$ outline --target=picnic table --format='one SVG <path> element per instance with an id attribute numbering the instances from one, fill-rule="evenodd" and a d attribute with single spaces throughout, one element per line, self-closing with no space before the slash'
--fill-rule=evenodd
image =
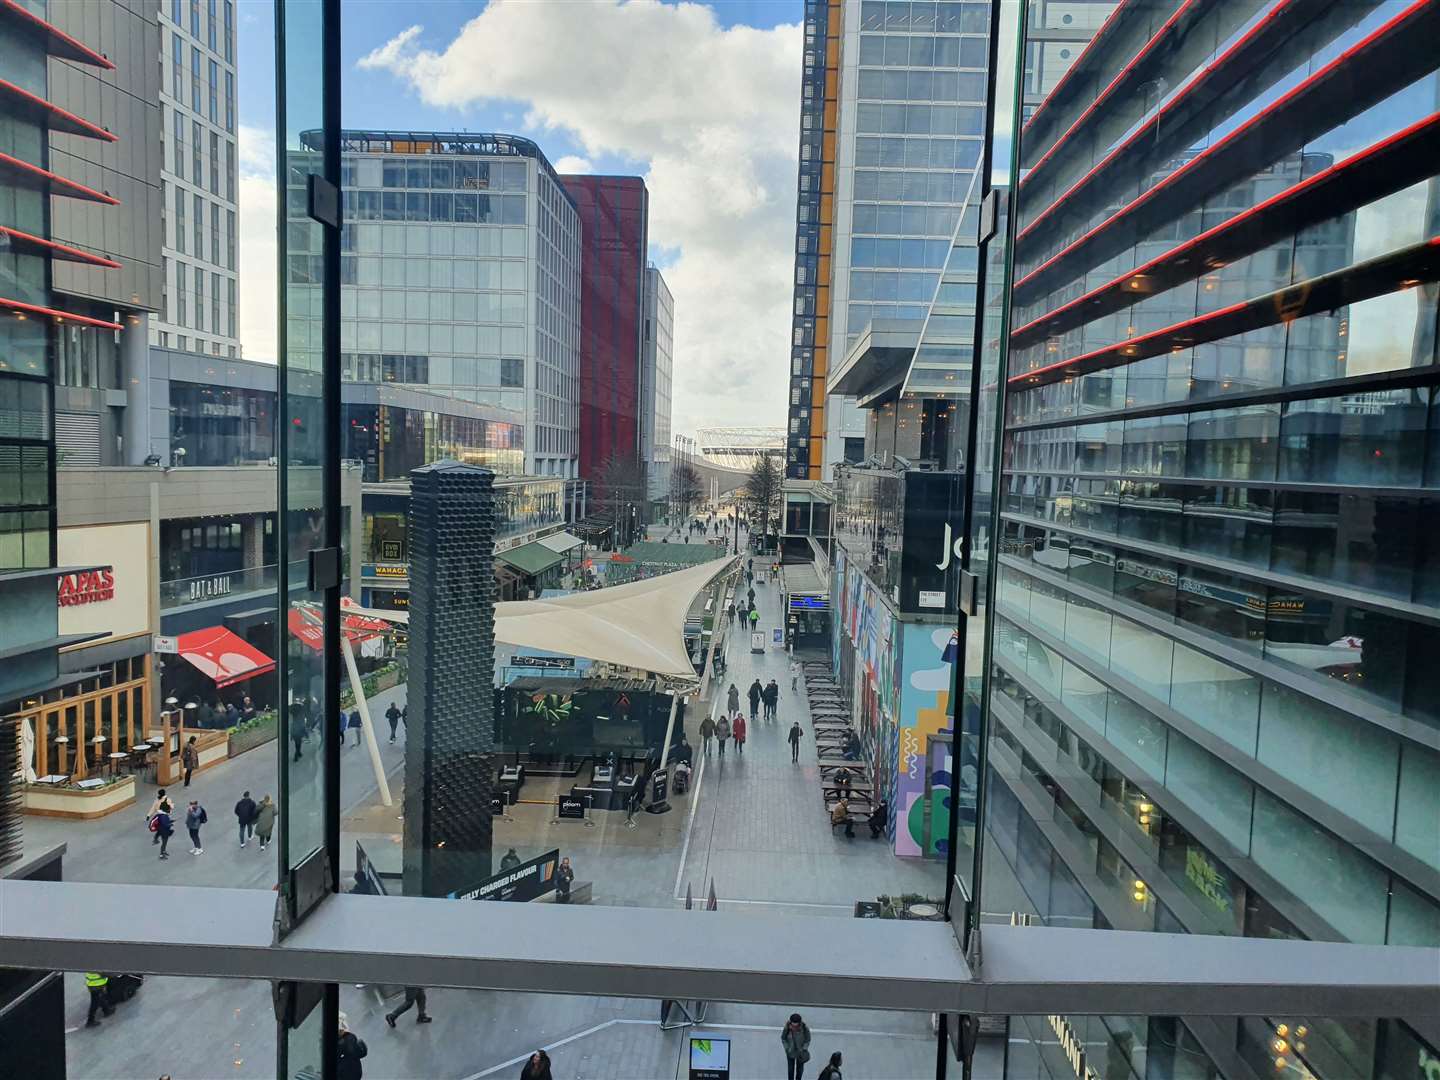
<path id="1" fill-rule="evenodd" d="M 852 783 L 849 793 L 846 797 L 852 802 L 860 801 L 873 806 L 874 800 L 873 784 L 861 782 Z M 829 783 L 822 785 L 822 789 L 827 807 L 832 807 L 841 797 L 842 788 Z"/>
<path id="2" fill-rule="evenodd" d="M 818 761 L 819 769 L 822 779 L 838 770 L 843 768 L 858 771 L 864 767 L 864 763 L 862 762 L 841 757 L 821 757 Z"/>

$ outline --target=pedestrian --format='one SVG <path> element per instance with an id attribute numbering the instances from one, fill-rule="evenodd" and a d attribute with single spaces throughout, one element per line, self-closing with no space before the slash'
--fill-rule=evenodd
<path id="1" fill-rule="evenodd" d="M 811 1040 L 811 1033 L 799 1013 L 792 1013 L 787 1023 L 780 1033 L 780 1037 L 787 1061 L 787 1080 L 802 1080 L 805 1063 L 810 1059 L 809 1047 Z"/>
<path id="2" fill-rule="evenodd" d="M 774 679 L 769 682 L 762 690 L 762 699 L 764 706 L 764 713 L 766 721 L 774 721 L 776 717 L 776 709 L 778 701 L 779 688 Z"/>
<path id="3" fill-rule="evenodd" d="M 151 824 L 156 816 L 162 812 L 169 814 L 173 814 L 173 805 L 168 797 L 165 789 L 159 789 L 155 798 L 146 814 L 147 827 L 150 827 L 153 836 L 152 845 L 161 843 L 161 837 Z"/>
<path id="4" fill-rule="evenodd" d="M 842 1061 L 842 1053 L 837 1051 L 830 1055 L 829 1062 L 820 1072 L 817 1080 L 843 1080 L 841 1069 Z"/>
<path id="5" fill-rule="evenodd" d="M 308 734 L 309 728 L 303 708 L 298 702 L 292 705 L 292 714 L 290 724 L 290 736 L 294 746 L 294 754 L 293 761 L 297 762 L 301 760 L 301 755 L 302 746 Z"/>
<path id="6" fill-rule="evenodd" d="M 336 1074 L 337 1080 L 363 1080 L 363 1067 L 360 1062 L 368 1053 L 368 1048 L 364 1042 L 349 1029 L 347 1015 L 342 1011 L 338 1015 L 337 1066 Z"/>
<path id="7" fill-rule="evenodd" d="M 156 812 L 151 819 L 150 826 L 152 833 L 158 838 L 161 849 L 159 857 L 162 861 L 168 859 L 168 842 L 173 833 L 173 823 L 170 810 L 170 802 L 166 800 L 163 808 Z"/>
<path id="8" fill-rule="evenodd" d="M 190 786 L 192 772 L 198 765 L 198 750 L 195 736 L 190 736 L 181 753 L 181 760 L 183 771 L 184 787 Z"/>
<path id="9" fill-rule="evenodd" d="M 510 847 L 502 858 L 500 864 L 500 868 L 502 872 L 510 870 L 520 865 L 521 861 L 514 847 Z"/>
<path id="10" fill-rule="evenodd" d="M 242 701 L 241 712 L 243 719 L 248 720 L 254 719 L 257 714 L 256 706 L 250 696 L 245 695 Z"/>
<path id="11" fill-rule="evenodd" d="M 734 713 L 731 723 L 731 731 L 735 741 L 737 754 L 743 754 L 743 748 L 747 734 L 747 727 L 743 713 L 737 709 Z"/>
<path id="12" fill-rule="evenodd" d="M 803 732 L 797 719 L 790 729 L 788 735 L 788 739 L 792 752 L 792 762 L 798 763 L 798 757 L 800 741 Z"/>
<path id="13" fill-rule="evenodd" d="M 276 807 L 270 795 L 266 794 L 262 799 L 256 810 L 254 830 L 259 840 L 261 852 L 265 851 L 270 843 L 276 816 Z"/>
<path id="14" fill-rule="evenodd" d="M 105 973 L 95 972 L 85 972 L 84 977 L 90 1000 L 86 1026 L 87 1028 L 100 1026 L 100 1021 L 96 1019 L 96 1011 L 102 1011 L 108 1018 L 114 1011 L 114 1005 L 109 1001 L 108 988 L 108 977 Z"/>
<path id="15" fill-rule="evenodd" d="M 226 714 L 226 723 L 227 727 L 234 727 L 239 723 L 240 717 L 239 711 L 233 702 L 227 704 L 225 708 Z"/>
<path id="16" fill-rule="evenodd" d="M 575 876 L 569 858 L 565 857 L 561 861 L 556 873 L 557 903 L 569 903 L 571 887 Z"/>
<path id="17" fill-rule="evenodd" d="M 748 589 L 747 596 L 749 602 L 752 609 L 754 608 L 754 603 L 756 594 L 754 588 L 752 587 Z"/>
<path id="18" fill-rule="evenodd" d="M 396 1027 L 396 1019 L 414 1006 L 418 1007 L 416 1024 L 426 1024 L 432 1022 L 432 1018 L 426 1011 L 427 996 L 423 987 L 404 987 L 405 999 L 403 1004 L 385 1016 L 386 1021 L 391 1028 Z"/>
<path id="19" fill-rule="evenodd" d="M 758 623 L 759 617 L 758 610 L 752 607 L 749 616 L 751 631 L 754 632 L 758 627 Z"/>
<path id="20" fill-rule="evenodd" d="M 760 707 L 760 703 L 763 695 L 763 688 L 757 676 L 752 683 L 747 692 L 749 704 L 749 710 L 750 720 L 754 722 Z"/>
<path id="21" fill-rule="evenodd" d="M 740 711 L 740 697 L 736 685 L 732 682 L 729 686 L 727 693 L 727 711 L 732 715 Z"/>
<path id="22" fill-rule="evenodd" d="M 719 755 L 722 759 L 725 752 L 726 742 L 730 735 L 731 729 L 729 719 L 722 713 L 715 727 L 715 732 L 719 750 Z"/>
<path id="23" fill-rule="evenodd" d="M 700 724 L 699 733 L 702 740 L 702 752 L 704 756 L 710 756 L 711 740 L 715 733 L 715 725 L 714 720 L 707 715 Z"/>
<path id="24" fill-rule="evenodd" d="M 357 707 L 351 710 L 348 721 L 348 727 L 354 734 L 354 741 L 353 745 L 358 747 L 361 742 L 362 723 L 361 716 L 359 709 Z"/>
<path id="25" fill-rule="evenodd" d="M 255 817 L 258 809 L 256 804 L 251 797 L 250 791 L 245 790 L 234 808 L 239 830 L 239 845 L 242 849 L 246 847 L 249 836 L 253 834 Z"/>
<path id="26" fill-rule="evenodd" d="M 396 742 L 397 728 L 402 716 L 401 711 L 393 700 L 386 711 L 385 716 L 389 724 L 390 731 L 389 742 L 393 744 Z"/>
<path id="27" fill-rule="evenodd" d="M 208 820 L 208 814 L 197 800 L 191 800 L 186 814 L 186 827 L 192 841 L 191 855 L 203 854 L 204 850 L 201 842 L 200 829 Z"/>
<path id="28" fill-rule="evenodd" d="M 789 666 L 791 679 L 792 691 L 798 690 L 798 682 L 801 672 L 801 667 L 798 660 L 792 659 Z"/>
<path id="29" fill-rule="evenodd" d="M 867 824 L 870 830 L 872 840 L 878 838 L 886 831 L 888 819 L 888 801 L 882 800 L 871 812 L 867 819 Z"/>
<path id="30" fill-rule="evenodd" d="M 553 1080 L 552 1076 L 550 1060 L 544 1050 L 535 1050 L 526 1061 L 520 1074 L 521 1080 Z"/>

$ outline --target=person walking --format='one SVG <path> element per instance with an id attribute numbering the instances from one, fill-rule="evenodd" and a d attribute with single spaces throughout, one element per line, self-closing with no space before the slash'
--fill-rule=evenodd
<path id="1" fill-rule="evenodd" d="M 402 716 L 401 711 L 395 702 L 392 701 L 384 714 L 389 724 L 390 731 L 389 740 L 392 744 L 396 742 L 397 732 L 397 728 Z"/>
<path id="2" fill-rule="evenodd" d="M 301 760 L 302 752 L 302 746 L 308 735 L 309 728 L 303 707 L 296 703 L 292 708 L 292 713 L 290 723 L 290 736 L 294 746 L 294 754 L 293 761 L 297 762 Z"/>
<path id="3" fill-rule="evenodd" d="M 338 1014 L 338 1028 L 339 1036 L 336 1043 L 337 1061 L 336 1080 L 363 1080 L 363 1067 L 360 1060 L 368 1055 L 368 1048 L 364 1042 L 349 1029 L 347 1016 L 343 1011 Z"/>
<path id="4" fill-rule="evenodd" d="M 787 1080 L 802 1080 L 804 1067 L 810 1058 L 809 1046 L 811 1041 L 811 1033 L 799 1013 L 792 1013 L 788 1021 L 780 1033 L 780 1037 L 787 1061 Z"/>
<path id="5" fill-rule="evenodd" d="M 803 732 L 797 719 L 792 725 L 787 736 L 792 752 L 792 762 L 798 763 L 798 757 L 800 741 L 803 735 Z"/>
<path id="6" fill-rule="evenodd" d="M 270 795 L 266 794 L 257 807 L 254 825 L 254 831 L 259 840 L 259 847 L 262 852 L 266 850 L 270 843 L 276 816 L 276 806 L 272 800 Z"/>
<path id="7" fill-rule="evenodd" d="M 773 678 L 762 690 L 762 700 L 764 704 L 765 719 L 772 722 L 776 719 L 779 691 L 778 685 Z"/>
<path id="8" fill-rule="evenodd" d="M 699 732 L 702 742 L 702 752 L 704 756 L 709 756 L 711 747 L 711 740 L 715 734 L 715 725 L 714 721 L 711 717 L 707 716 L 701 721 Z"/>
<path id="9" fill-rule="evenodd" d="M 168 842 L 174 831 L 170 808 L 170 802 L 166 800 L 163 808 L 156 812 L 152 818 L 150 826 L 152 832 L 158 839 L 161 849 L 159 857 L 162 861 L 168 859 Z"/>
<path id="10" fill-rule="evenodd" d="M 561 861 L 556 873 L 557 903 L 569 903 L 571 887 L 575 876 L 569 857 L 564 857 Z"/>
<path id="11" fill-rule="evenodd" d="M 762 697 L 763 693 L 763 688 L 757 676 L 752 683 L 747 692 L 748 699 L 750 708 L 749 713 L 751 722 L 755 721 Z"/>
<path id="12" fill-rule="evenodd" d="M 758 629 L 758 623 L 759 617 L 758 610 L 752 606 L 749 614 L 750 628 L 752 632 Z"/>
<path id="13" fill-rule="evenodd" d="M 792 659 L 789 666 L 791 681 L 792 691 L 798 691 L 798 683 L 801 672 L 801 666 L 798 660 Z"/>
<path id="14" fill-rule="evenodd" d="M 433 1018 L 426 1012 L 426 1005 L 427 999 L 425 990 L 421 987 L 406 986 L 404 989 L 405 997 L 403 1004 L 385 1016 L 386 1022 L 391 1028 L 395 1028 L 397 1018 L 406 1012 L 413 1006 L 418 1006 L 416 1024 L 424 1024 L 431 1023 Z"/>
<path id="15" fill-rule="evenodd" d="M 197 800 L 191 800 L 186 813 L 186 827 L 192 842 L 191 855 L 203 854 L 204 850 L 201 842 L 200 829 L 208 820 L 208 814 Z"/>
<path id="16" fill-rule="evenodd" d="M 743 748 L 747 735 L 747 725 L 743 713 L 736 709 L 733 714 L 733 718 L 731 722 L 731 731 L 735 741 L 737 755 L 743 755 Z"/>
<path id="17" fill-rule="evenodd" d="M 152 837 L 152 845 L 161 843 L 161 837 L 151 824 L 156 816 L 162 812 L 168 815 L 173 813 L 173 805 L 170 800 L 165 789 L 159 789 L 155 798 L 146 815 L 147 826 L 151 827 Z"/>
<path id="18" fill-rule="evenodd" d="M 258 809 L 256 804 L 251 797 L 250 791 L 245 790 L 234 808 L 234 813 L 237 820 L 239 833 L 239 845 L 242 849 L 246 847 L 249 836 L 253 834 L 255 817 Z"/>
<path id="19" fill-rule="evenodd" d="M 731 733 L 731 726 L 728 718 L 722 713 L 718 721 L 715 726 L 715 733 L 718 745 L 719 757 L 723 758 L 725 752 L 726 742 Z"/>
<path id="20" fill-rule="evenodd" d="M 732 682 L 729 686 L 727 693 L 727 711 L 732 715 L 740 711 L 740 696 L 736 685 Z"/>
<path id="21" fill-rule="evenodd" d="M 818 1080 L 843 1080 L 841 1069 L 842 1061 L 842 1053 L 837 1051 L 831 1054 L 828 1063 L 821 1071 L 818 1076 Z"/>
<path id="22" fill-rule="evenodd" d="M 114 1005 L 109 1001 L 108 988 L 108 975 L 100 972 L 84 972 L 85 984 L 89 992 L 89 1010 L 85 1027 L 89 1028 L 101 1026 L 96 1016 L 98 1010 L 108 1017 L 114 1012 Z"/>
<path id="23" fill-rule="evenodd" d="M 361 742 L 362 724 L 360 710 L 357 707 L 351 710 L 348 721 L 348 727 L 354 734 L 354 741 L 353 745 L 358 747 Z"/>
<path id="24" fill-rule="evenodd" d="M 192 772 L 198 765 L 198 752 L 195 736 L 190 736 L 181 753 L 181 760 L 183 771 L 184 788 L 190 786 Z"/>
<path id="25" fill-rule="evenodd" d="M 553 1080 L 550 1059 L 544 1050 L 537 1050 L 532 1053 L 523 1066 L 520 1076 L 521 1080 Z"/>

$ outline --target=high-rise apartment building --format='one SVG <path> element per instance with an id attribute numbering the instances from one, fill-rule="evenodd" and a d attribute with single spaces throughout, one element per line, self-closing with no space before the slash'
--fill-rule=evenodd
<path id="1" fill-rule="evenodd" d="M 649 498 L 652 502 L 667 499 L 670 487 L 672 416 L 674 300 L 660 270 L 649 265 L 645 272 L 644 343 L 641 379 L 641 459 L 645 465 Z"/>
<path id="2" fill-rule="evenodd" d="M 527 139 L 503 134 L 346 131 L 343 146 L 344 227 L 341 258 L 343 379 L 350 382 L 404 384 L 481 405 L 495 435 L 507 438 L 523 420 L 525 472 L 540 475 L 577 476 L 579 459 L 578 426 L 582 227 L 576 205 L 538 146 Z M 318 282 L 320 252 L 289 256 L 310 259 Z"/>
<path id="3" fill-rule="evenodd" d="M 646 261 L 648 244 L 648 191 L 640 177 L 585 175 L 562 175 L 561 180 L 579 212 L 582 235 L 579 370 L 579 475 L 597 480 L 610 463 L 636 465 L 641 461 L 641 378 Z"/>
<path id="4" fill-rule="evenodd" d="M 158 95 L 162 111 L 163 155 L 160 163 L 163 193 L 165 308 L 150 323 L 150 344 L 224 357 L 239 356 L 238 313 L 238 168 L 235 21 L 235 0 L 158 0 L 161 74 Z"/>

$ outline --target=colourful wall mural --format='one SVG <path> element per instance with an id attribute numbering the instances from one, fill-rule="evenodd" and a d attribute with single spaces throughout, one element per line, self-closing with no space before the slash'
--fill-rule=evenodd
<path id="1" fill-rule="evenodd" d="M 955 630 L 944 625 L 908 623 L 904 624 L 902 653 L 904 664 L 898 719 L 899 747 L 895 810 L 897 823 L 895 848 L 897 855 L 945 856 L 952 804 L 953 766 L 950 746 L 931 745 L 932 737 L 954 728 L 951 706 L 953 663 L 957 654 Z M 931 795 L 927 809 L 925 793 L 927 769 L 930 773 Z M 927 845 L 925 817 L 929 811 L 929 839 Z"/>

